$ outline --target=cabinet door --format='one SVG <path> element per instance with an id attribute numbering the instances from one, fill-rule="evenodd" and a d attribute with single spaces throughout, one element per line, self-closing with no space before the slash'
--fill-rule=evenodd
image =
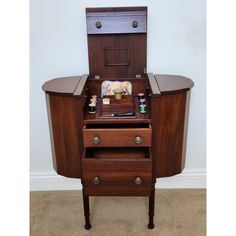
<path id="1" fill-rule="evenodd" d="M 87 74 L 82 76 L 77 76 L 57 78 L 46 82 L 42 87 L 46 94 L 46 98 L 50 133 L 52 152 L 54 168 L 58 174 L 68 177 L 77 178 L 81 178 L 81 160 L 83 151 L 82 142 L 82 131 L 84 114 L 85 104 L 87 104 Z"/>
<path id="2" fill-rule="evenodd" d="M 47 105 L 50 130 L 51 141 L 53 160 L 53 164 L 54 168 L 58 174 L 68 177 L 77 178 L 81 178 L 81 161 L 83 149 L 82 146 L 82 137 L 83 115 L 83 99 L 70 96 L 65 96 L 58 94 L 46 94 Z"/>
<path id="3" fill-rule="evenodd" d="M 188 111 L 189 103 L 189 97 L 190 91 L 179 91 L 181 92 L 170 94 L 166 94 L 157 99 L 155 97 L 152 101 L 152 110 L 154 111 L 152 114 L 152 123 L 153 131 L 152 148 L 155 170 L 155 174 L 156 178 L 172 176 L 181 173 L 185 165 L 186 140 L 187 132 Z"/>
<path id="4" fill-rule="evenodd" d="M 181 173 L 185 165 L 185 160 L 187 136 L 188 118 L 190 95 L 190 90 L 194 85 L 193 81 L 187 77 L 176 75 L 158 75 L 148 74 L 148 77 L 151 90 L 151 112 L 152 136 L 152 147 L 153 163 L 155 175 L 156 178 L 172 176 Z"/>

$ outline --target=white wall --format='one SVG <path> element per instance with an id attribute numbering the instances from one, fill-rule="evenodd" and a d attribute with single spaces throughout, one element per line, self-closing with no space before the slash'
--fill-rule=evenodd
<path id="1" fill-rule="evenodd" d="M 161 181 L 163 187 L 204 187 L 205 183 L 206 153 L 206 126 L 205 122 L 206 116 L 206 86 L 205 17 L 205 0 L 145 0 L 132 0 L 128 1 L 122 0 L 111 1 L 107 0 L 102 1 L 90 0 L 83 1 L 73 0 L 31 0 L 31 16 L 30 25 L 31 43 L 30 48 L 31 66 L 30 77 L 31 96 L 30 100 L 31 112 L 31 145 L 30 156 L 31 190 L 46 189 L 51 189 L 59 183 L 57 189 L 74 188 L 80 187 L 80 181 L 61 178 L 53 171 L 45 98 L 41 86 L 45 81 L 57 77 L 83 74 L 88 72 L 87 46 L 85 12 L 85 7 L 118 6 L 148 6 L 148 72 L 159 73 L 177 74 L 189 77 L 194 81 L 195 85 L 192 91 L 190 109 L 186 164 L 185 172 L 178 176 L 189 183 L 175 181 L 176 177 Z"/>

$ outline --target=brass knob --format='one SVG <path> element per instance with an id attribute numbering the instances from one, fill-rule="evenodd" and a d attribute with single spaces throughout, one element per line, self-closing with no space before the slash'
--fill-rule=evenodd
<path id="1" fill-rule="evenodd" d="M 139 27 L 138 26 L 138 23 L 135 19 L 132 23 L 132 27 L 135 28 Z"/>
<path id="2" fill-rule="evenodd" d="M 95 24 L 96 28 L 99 29 L 102 27 L 102 23 L 99 21 L 98 20 Z"/>
<path id="3" fill-rule="evenodd" d="M 136 136 L 138 137 L 135 137 L 135 143 L 138 144 L 142 143 L 142 138 L 140 136 Z"/>
<path id="4" fill-rule="evenodd" d="M 135 182 L 136 185 L 140 185 L 142 183 L 142 179 L 139 177 L 137 177 L 134 182 Z"/>
<path id="5" fill-rule="evenodd" d="M 95 136 L 93 139 L 93 143 L 95 144 L 99 144 L 101 140 L 100 139 L 99 137 Z"/>
<path id="6" fill-rule="evenodd" d="M 95 184 L 97 184 L 95 185 L 100 184 L 100 180 L 99 177 L 95 176 L 92 181 L 94 185 Z"/>

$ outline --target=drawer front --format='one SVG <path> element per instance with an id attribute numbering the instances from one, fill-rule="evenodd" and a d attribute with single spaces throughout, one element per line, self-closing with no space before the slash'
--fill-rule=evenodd
<path id="1" fill-rule="evenodd" d="M 151 136 L 152 130 L 150 125 L 149 128 L 121 128 L 105 129 L 107 128 L 101 129 L 88 129 L 84 128 L 83 131 L 83 141 L 84 147 L 134 147 L 138 146 L 142 147 L 146 146 L 147 147 L 151 146 Z"/>
<path id="2" fill-rule="evenodd" d="M 82 179 L 86 195 L 103 196 L 103 195 L 118 196 L 120 195 L 127 196 L 137 195 L 142 196 L 148 196 L 151 190 L 152 170 L 152 164 L 150 159 L 136 160 L 112 160 L 102 159 L 98 160 L 94 159 L 82 159 L 83 173 L 83 179 Z"/>
<path id="3" fill-rule="evenodd" d="M 96 34 L 127 33 L 146 33 L 147 30 L 146 13 L 145 11 L 135 11 L 137 12 L 133 12 L 113 13 L 115 12 L 109 13 L 87 13 L 87 34 Z"/>

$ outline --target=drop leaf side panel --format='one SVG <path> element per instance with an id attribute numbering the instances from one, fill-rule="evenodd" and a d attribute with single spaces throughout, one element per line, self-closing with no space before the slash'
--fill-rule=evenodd
<path id="1" fill-rule="evenodd" d="M 185 152 L 184 148 L 186 140 L 184 140 L 185 126 L 186 121 L 185 117 L 186 105 L 186 91 L 180 91 L 182 92 L 167 94 L 162 94 L 160 98 L 154 97 L 152 100 L 152 113 L 153 141 L 152 145 L 153 153 L 153 158 L 155 161 L 155 174 L 156 178 L 172 176 L 179 173 L 183 170 L 185 161 Z"/>
<path id="2" fill-rule="evenodd" d="M 77 98 L 72 96 L 66 96 L 51 94 L 47 95 L 47 96 L 50 112 L 50 120 L 49 118 L 50 127 L 51 141 L 53 153 L 53 166 L 57 173 L 63 176 L 75 178 L 81 178 L 81 171 L 82 145 L 82 137 L 83 115 L 83 106 L 81 98 Z"/>

